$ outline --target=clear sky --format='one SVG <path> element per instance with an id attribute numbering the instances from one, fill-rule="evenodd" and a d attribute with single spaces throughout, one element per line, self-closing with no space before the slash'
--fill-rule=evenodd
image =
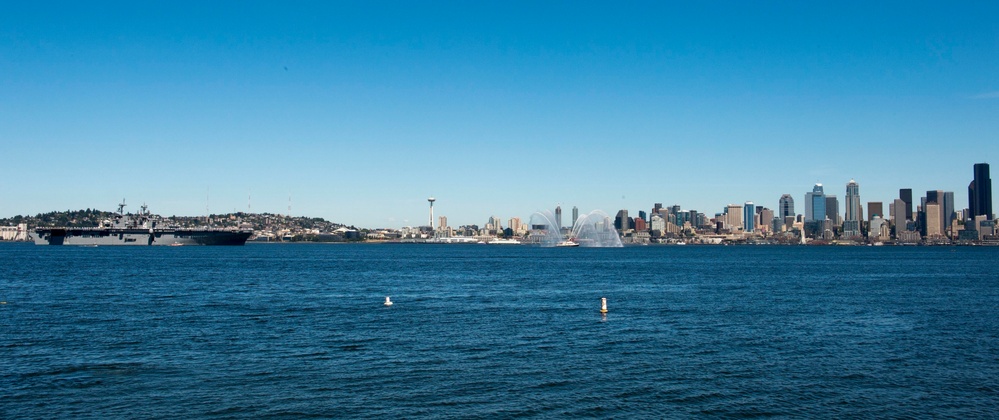
<path id="1" fill-rule="evenodd" d="M 974 162 L 999 163 L 999 3 L 995 2 L 713 2 L 261 2 L 7 3 L 0 16 L 0 217 L 70 209 L 112 209 L 124 197 L 133 211 L 142 201 L 163 216 L 247 211 L 287 214 L 308 215 L 367 228 L 427 224 L 427 196 L 436 196 L 435 214 L 448 216 L 450 225 L 484 224 L 489 216 L 529 218 L 532 212 L 561 204 L 564 209 L 648 211 L 656 201 L 714 215 L 728 203 L 751 201 L 775 209 L 781 193 L 793 194 L 798 214 L 804 211 L 803 197 L 817 181 L 842 199 L 847 181 L 857 179 L 863 201 L 892 201 L 900 188 L 954 191 L 958 209 L 965 207 Z"/>

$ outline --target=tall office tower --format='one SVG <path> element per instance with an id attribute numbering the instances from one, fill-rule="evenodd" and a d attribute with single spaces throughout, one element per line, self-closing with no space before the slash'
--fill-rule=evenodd
<path id="1" fill-rule="evenodd" d="M 904 207 L 906 220 L 914 220 L 912 214 L 912 203 L 913 205 L 912 196 L 912 189 L 899 189 L 899 195 L 900 199 L 904 202 Z"/>
<path id="2" fill-rule="evenodd" d="M 954 209 L 954 192 L 943 192 L 943 200 L 942 204 L 943 208 L 943 218 L 945 226 L 945 230 L 951 223 L 955 219 L 956 215 Z"/>
<path id="3" fill-rule="evenodd" d="M 826 217 L 826 201 L 822 184 L 818 183 L 813 187 L 813 192 L 806 194 L 806 213 L 805 217 L 806 221 L 823 221 Z"/>
<path id="4" fill-rule="evenodd" d="M 943 192 L 939 190 L 931 190 L 926 192 L 925 201 L 923 202 L 924 206 L 927 203 L 939 203 L 942 198 Z"/>
<path id="5" fill-rule="evenodd" d="M 898 234 L 907 230 L 907 221 L 910 220 L 906 218 L 906 204 L 903 199 L 900 198 L 893 201 L 892 216 L 895 226 L 895 237 L 898 238 Z"/>
<path id="6" fill-rule="evenodd" d="M 726 220 L 727 228 L 734 230 L 739 227 L 743 227 L 742 206 L 733 204 L 729 204 L 725 210 L 726 216 Z"/>
<path id="7" fill-rule="evenodd" d="M 560 231 L 562 226 L 562 211 L 560 206 L 557 206 L 555 210 L 555 216 L 556 220 L 555 221 L 557 229 Z"/>
<path id="8" fill-rule="evenodd" d="M 447 228 L 447 217 L 445 216 L 439 216 L 438 221 L 439 219 L 439 224 L 438 229 L 441 230 L 446 230 Z"/>
<path id="9" fill-rule="evenodd" d="M 762 230 L 770 232 L 774 232 L 779 231 L 779 227 L 781 223 L 782 223 L 780 219 L 776 218 L 773 211 L 767 208 L 764 208 L 758 212 L 759 216 L 759 225 Z M 776 229 L 773 227 L 776 226 Z"/>
<path id="10" fill-rule="evenodd" d="M 812 210 L 813 202 L 813 192 L 808 192 L 805 196 L 805 208 L 803 216 L 806 223 L 812 221 L 813 208 Z"/>
<path id="11" fill-rule="evenodd" d="M 825 208 L 826 212 L 825 217 L 829 219 L 834 226 L 839 226 L 841 222 L 840 216 L 838 212 L 839 208 L 838 198 L 834 195 L 827 195 L 825 198 Z"/>
<path id="12" fill-rule="evenodd" d="M 753 232 L 755 224 L 756 217 L 756 213 L 754 203 L 748 200 L 743 207 L 743 228 L 745 232 Z"/>
<path id="13" fill-rule="evenodd" d="M 498 216 L 491 216 L 488 220 L 486 224 L 486 230 L 492 230 L 500 231 L 503 229 L 501 221 Z"/>
<path id="14" fill-rule="evenodd" d="M 969 203 L 969 210 L 970 214 L 965 216 L 970 219 L 974 219 L 977 216 L 986 216 L 986 220 L 992 220 L 992 194 L 989 164 L 985 163 L 979 163 L 974 165 L 974 178 L 968 187 Z"/>
<path id="15" fill-rule="evenodd" d="M 783 220 L 787 217 L 795 215 L 794 208 L 794 202 L 793 197 L 789 194 L 784 194 L 780 197 L 778 209 L 780 219 Z"/>
<path id="16" fill-rule="evenodd" d="M 660 215 L 662 213 L 654 212 L 651 217 L 649 229 L 654 232 L 654 235 L 663 235 L 666 231 L 666 220 Z"/>
<path id="17" fill-rule="evenodd" d="M 853 179 L 846 185 L 845 208 L 845 214 L 843 226 L 843 237 L 853 237 L 861 235 L 860 227 L 861 205 L 859 191 L 859 185 Z"/>
<path id="18" fill-rule="evenodd" d="M 647 215 L 644 211 L 640 210 L 638 215 L 640 219 L 645 220 L 647 220 Z"/>
<path id="19" fill-rule="evenodd" d="M 926 235 L 929 235 L 928 229 L 930 225 L 939 226 L 941 230 L 941 234 L 947 231 L 946 230 L 950 219 L 945 210 L 948 204 L 947 201 L 947 193 L 941 190 L 936 190 L 932 191 L 927 191 L 923 210 L 926 215 L 924 225 L 927 229 L 924 229 Z M 929 210 L 928 206 L 931 204 L 935 204 L 939 205 L 939 209 L 936 210 L 936 216 L 937 220 L 930 219 Z M 952 206 L 952 201 L 950 205 Z"/>
<path id="20" fill-rule="evenodd" d="M 618 211 L 613 223 L 614 227 L 620 231 L 623 232 L 630 229 L 630 225 L 629 221 L 628 210 L 623 209 Z"/>
<path id="21" fill-rule="evenodd" d="M 578 219 L 579 214 L 578 207 L 574 206 L 573 205 L 572 212 L 572 227 L 575 228 L 576 222 Z"/>
<path id="22" fill-rule="evenodd" d="M 868 202 L 868 224 L 872 221 L 875 216 L 879 216 L 886 220 L 888 219 L 887 215 L 883 211 L 883 202 Z"/>
<path id="23" fill-rule="evenodd" d="M 927 203 L 924 209 L 925 215 L 924 236 L 929 237 L 938 237 L 942 235 L 944 231 L 943 232 L 941 205 L 935 202 Z"/>
<path id="24" fill-rule="evenodd" d="M 518 217 L 514 217 L 508 220 L 508 227 L 513 231 L 515 235 L 522 229 L 522 220 Z"/>
<path id="25" fill-rule="evenodd" d="M 663 207 L 662 203 L 654 203 L 654 208 L 653 206 L 652 213 L 653 215 L 657 214 L 661 214 L 661 209 L 662 211 Z"/>

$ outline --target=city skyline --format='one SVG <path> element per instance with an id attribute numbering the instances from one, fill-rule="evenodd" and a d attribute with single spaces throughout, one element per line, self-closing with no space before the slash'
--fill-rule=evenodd
<path id="1" fill-rule="evenodd" d="M 861 202 L 893 203 L 900 189 L 953 191 L 956 208 L 965 208 L 972 164 L 996 161 L 995 133 L 999 132 L 999 25 L 994 21 L 999 5 L 987 3 L 952 8 L 932 3 L 878 4 L 691 4 L 507 3 L 496 5 L 433 3 L 379 7 L 367 4 L 318 3 L 284 7 L 237 3 L 200 4 L 179 2 L 166 5 L 10 5 L 0 19 L 0 136 L 7 159 L 0 166 L 0 217 L 69 209 L 112 208 L 123 198 L 169 216 L 241 211 L 314 216 L 346 224 L 375 228 L 427 224 L 427 196 L 439 198 L 434 210 L 452 225 L 481 224 L 491 215 L 527 220 L 533 212 L 562 205 L 563 209 L 648 211 L 654 203 L 677 204 L 712 215 L 734 202 L 777 209 L 781 194 L 791 194 L 801 215 L 805 192 L 818 182 L 844 206 L 846 182 L 854 178 L 861 186 Z"/>

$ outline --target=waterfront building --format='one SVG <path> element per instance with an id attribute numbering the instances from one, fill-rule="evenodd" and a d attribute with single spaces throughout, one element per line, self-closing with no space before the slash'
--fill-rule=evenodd
<path id="1" fill-rule="evenodd" d="M 918 243 L 922 241 L 922 237 L 918 231 L 906 230 L 896 234 L 896 240 L 901 243 L 905 243 L 914 244 Z"/>
<path id="2" fill-rule="evenodd" d="M 794 206 L 794 202 L 793 197 L 789 194 L 784 194 L 779 198 L 778 214 L 781 220 L 784 220 L 786 217 L 795 215 Z"/>
<path id="3" fill-rule="evenodd" d="M 973 218 L 980 216 L 985 216 L 987 220 L 992 220 L 993 216 L 992 211 L 992 194 L 989 164 L 985 163 L 979 163 L 974 165 L 974 178 L 968 188 L 969 204 L 968 208 L 970 214 L 966 217 Z"/>
<path id="4" fill-rule="evenodd" d="M 743 217 L 742 224 L 744 232 L 754 232 L 755 228 L 756 220 L 756 215 L 755 206 L 753 202 L 747 201 L 743 208 Z"/>
<path id="5" fill-rule="evenodd" d="M 26 223 L 22 223 L 15 226 L 4 226 L 0 227 L 0 240 L 7 241 L 28 241 L 28 231 Z"/>
<path id="6" fill-rule="evenodd" d="M 447 229 L 448 228 L 447 221 L 447 217 L 445 216 L 439 216 L 439 224 L 438 229 L 443 231 Z"/>

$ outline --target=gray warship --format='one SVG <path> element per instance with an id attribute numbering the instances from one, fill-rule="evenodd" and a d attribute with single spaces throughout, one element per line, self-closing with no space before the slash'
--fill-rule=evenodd
<path id="1" fill-rule="evenodd" d="M 124 214 L 124 202 L 119 205 L 118 211 L 112 219 L 104 220 L 96 227 L 39 227 L 34 230 L 33 241 L 38 245 L 116 246 L 123 245 L 151 246 L 155 245 L 168 246 L 195 245 L 243 245 L 252 234 L 252 230 L 244 230 L 228 228 L 219 229 L 209 228 L 181 228 L 173 226 L 161 227 L 162 221 L 159 217 L 149 213 L 145 204 L 139 214 Z"/>

